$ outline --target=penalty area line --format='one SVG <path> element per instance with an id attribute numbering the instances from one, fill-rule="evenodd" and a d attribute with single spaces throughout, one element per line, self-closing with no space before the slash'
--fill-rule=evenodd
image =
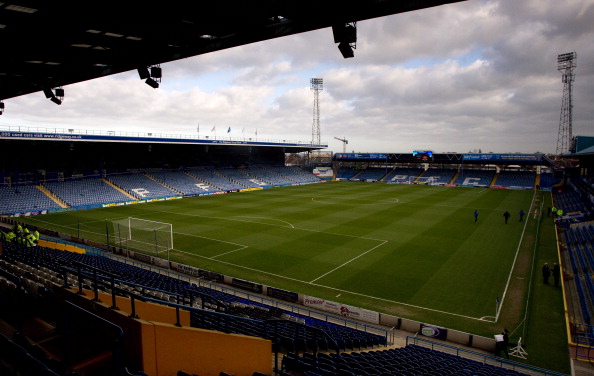
<path id="1" fill-rule="evenodd" d="M 173 232 L 174 234 L 178 234 L 193 237 L 205 239 L 217 242 L 224 243 L 232 245 L 237 246 L 237 248 L 227 252 L 221 253 L 212 257 L 200 256 L 209 259 L 214 259 L 221 256 L 232 253 L 240 251 L 249 247 L 246 245 L 212 238 L 196 235 L 178 232 Z M 175 251 L 189 253 L 184 251 L 179 250 L 175 250 Z"/>

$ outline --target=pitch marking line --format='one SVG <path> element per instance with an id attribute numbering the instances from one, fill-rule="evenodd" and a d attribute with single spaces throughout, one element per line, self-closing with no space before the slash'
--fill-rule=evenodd
<path id="1" fill-rule="evenodd" d="M 210 259 L 214 259 L 221 256 L 232 253 L 240 251 L 244 249 L 248 248 L 248 246 L 242 244 L 216 239 L 198 235 L 190 234 L 179 232 L 172 232 L 175 234 L 205 239 L 217 242 L 229 244 L 239 247 L 236 249 L 219 254 L 211 257 L 201 256 L 202 257 Z M 180 250 L 176 250 L 174 251 L 182 252 L 184 252 Z"/>
<path id="2" fill-rule="evenodd" d="M 241 220 L 239 219 L 235 219 L 236 218 L 252 218 L 269 220 L 276 221 L 287 224 L 287 227 L 294 228 L 295 228 L 292 224 L 286 221 L 273 218 L 258 216 L 239 216 L 233 218 L 236 220 Z M 264 224 L 269 224 L 256 221 L 247 221 L 245 222 L 250 222 Z M 284 227 L 286 226 L 281 226 Z"/>
<path id="3" fill-rule="evenodd" d="M 269 226 L 273 226 L 277 227 L 288 228 L 288 226 L 271 223 L 263 223 L 259 222 L 249 221 L 238 219 L 234 217 L 229 218 L 225 217 L 221 217 L 207 216 L 195 214 L 181 213 L 177 213 L 165 211 L 160 212 L 162 213 L 173 214 L 187 216 L 204 218 L 213 219 L 235 221 L 245 222 L 258 223 Z M 289 228 L 291 228 L 296 230 L 327 234 L 346 237 L 376 241 L 383 242 L 387 242 L 387 240 L 346 234 L 337 233 L 319 230 L 303 228 L 295 227 L 294 226 Z M 282 222 L 289 223 L 281 220 L 277 220 Z M 264 217 L 258 217 L 261 218 L 266 218 Z M 268 219 L 273 219 L 272 217 Z"/>
<path id="4" fill-rule="evenodd" d="M 375 200 L 367 198 L 356 198 L 351 201 L 357 201 L 352 203 L 345 201 L 343 197 L 333 196 L 316 196 L 311 198 L 311 201 L 314 202 L 324 204 L 338 204 L 347 205 L 351 204 L 356 205 L 364 205 L 391 204 L 395 204 L 399 203 L 399 199 L 395 198 L 388 200 Z M 329 199 L 329 202 L 324 202 L 323 199 Z M 364 201 L 363 203 L 360 201 Z"/>
<path id="5" fill-rule="evenodd" d="M 498 321 L 500 313 L 504 304 L 505 298 L 507 294 L 508 289 L 510 285 L 512 276 L 520 250 L 524 236 L 525 235 L 529 216 L 527 216 L 527 220 L 525 221 L 520 239 L 517 246 L 516 251 L 508 276 L 504 291 L 500 302 L 497 310 L 494 322 Z M 537 194 L 535 190 L 530 207 L 531 208 L 535 207 L 536 196 Z M 538 241 L 536 241 L 534 247 L 536 248 Z M 532 251 L 535 252 L 535 250 Z"/>
<path id="6" fill-rule="evenodd" d="M 209 260 L 228 265 L 234 267 L 272 276 L 283 279 L 327 289 L 332 290 L 340 294 L 350 294 L 366 298 L 409 307 L 449 315 L 477 321 L 485 321 L 485 319 L 439 310 L 415 305 L 392 300 L 377 297 L 342 289 L 301 280 L 294 278 L 260 270 L 219 260 L 214 260 L 208 257 L 181 250 L 173 249 L 174 251 Z"/>
<path id="7" fill-rule="evenodd" d="M 326 273 L 325 273 L 311 281 L 308 283 L 313 283 L 318 280 L 330 274 L 348 264 L 363 256 L 381 246 L 388 242 L 387 241 L 383 241 L 383 242 L 351 259 L 331 270 Z"/>

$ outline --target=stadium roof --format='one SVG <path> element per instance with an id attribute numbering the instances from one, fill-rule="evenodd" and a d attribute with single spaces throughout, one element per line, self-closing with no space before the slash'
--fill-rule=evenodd
<path id="1" fill-rule="evenodd" d="M 132 1 L 78 1 L 10 0 L 0 3 L 0 38 L 2 49 L 0 64 L 0 100 L 6 99 L 123 72 L 260 41 L 358 21 L 466 0 L 355 0 L 347 2 L 337 0 L 315 1 L 311 0 L 201 1 L 172 0 L 165 3 Z"/>

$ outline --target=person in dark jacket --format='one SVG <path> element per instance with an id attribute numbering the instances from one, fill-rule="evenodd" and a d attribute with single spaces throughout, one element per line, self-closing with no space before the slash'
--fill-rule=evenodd
<path id="1" fill-rule="evenodd" d="M 549 278 L 551 274 L 551 270 L 548 264 L 549 263 L 545 263 L 542 268 L 542 272 L 544 284 L 549 284 Z"/>

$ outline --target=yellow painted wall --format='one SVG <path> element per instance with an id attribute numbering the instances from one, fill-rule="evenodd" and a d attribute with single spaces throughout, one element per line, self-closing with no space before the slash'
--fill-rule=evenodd
<path id="1" fill-rule="evenodd" d="M 179 328 L 171 325 L 154 323 L 155 346 L 156 350 L 155 362 L 157 371 L 156 376 L 176 376 L 179 370 L 202 376 L 219 376 L 221 371 L 237 376 L 250 376 L 255 372 L 260 372 L 266 374 L 272 374 L 272 357 L 271 342 L 260 338 L 229 334 L 193 328 Z M 153 368 L 147 365 L 147 369 Z"/>
<path id="2" fill-rule="evenodd" d="M 41 246 L 50 248 L 58 250 L 67 251 L 81 254 L 85 254 L 86 250 L 85 249 L 74 246 L 61 243 L 47 241 L 42 239 L 38 239 L 38 245 Z"/>
<path id="3" fill-rule="evenodd" d="M 190 315 L 188 311 L 180 311 L 180 320 L 182 327 L 175 326 L 175 308 L 149 303 L 135 301 L 137 320 L 125 319 L 131 312 L 130 300 L 122 297 L 115 297 L 119 311 L 107 310 L 111 316 L 106 318 L 125 328 L 128 344 L 135 344 L 142 349 L 127 350 L 128 354 L 137 358 L 133 363 L 142 367 L 142 371 L 151 376 L 176 376 L 179 370 L 202 376 L 219 376 L 221 371 L 237 376 L 251 376 L 255 371 L 272 375 L 272 341 L 259 338 L 199 329 L 190 327 Z M 100 306 L 111 306 L 112 298 L 110 294 L 99 293 Z M 84 289 L 85 297 L 74 294 L 73 298 L 87 300 L 94 298 L 94 292 Z M 138 357 L 131 354 L 138 351 L 142 354 Z M 118 315 L 121 319 L 116 319 L 114 315 Z M 127 323 L 121 321 L 123 318 Z"/>
<path id="4" fill-rule="evenodd" d="M 135 300 L 136 315 L 142 320 L 176 324 L 176 315 L 175 308 L 157 304 L 143 302 Z M 120 311 L 131 314 L 131 303 L 130 299 L 119 296 L 116 296 L 116 304 Z M 190 326 L 190 312 L 185 310 L 180 310 L 180 322 L 182 326 Z M 99 298 L 101 302 L 109 306 L 112 306 L 112 296 L 109 294 L 99 292 Z M 83 290 L 86 296 L 94 299 L 94 291 Z"/>

